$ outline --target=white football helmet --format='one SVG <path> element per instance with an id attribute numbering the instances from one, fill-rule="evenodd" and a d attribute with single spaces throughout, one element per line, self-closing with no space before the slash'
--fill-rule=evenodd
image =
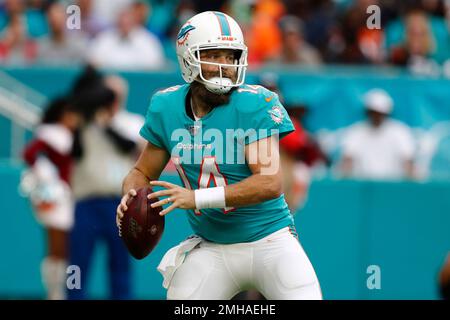
<path id="1" fill-rule="evenodd" d="M 176 50 L 183 78 L 187 83 L 191 83 L 195 80 L 203 83 L 208 90 L 215 93 L 222 94 L 228 92 L 232 87 L 236 87 L 242 85 L 245 79 L 245 74 L 247 66 L 247 48 L 245 44 L 242 32 L 237 22 L 229 16 L 221 12 L 206 11 L 198 14 L 191 18 L 183 25 L 178 34 L 176 44 Z M 200 51 L 208 49 L 233 49 L 239 51 L 233 64 L 226 64 L 201 61 L 200 56 Z M 207 79 L 203 76 L 201 69 L 201 63 L 206 64 L 219 66 L 220 76 Z M 222 77 L 222 67 L 235 67 L 237 74 L 237 79 L 235 83 L 229 78 Z"/>

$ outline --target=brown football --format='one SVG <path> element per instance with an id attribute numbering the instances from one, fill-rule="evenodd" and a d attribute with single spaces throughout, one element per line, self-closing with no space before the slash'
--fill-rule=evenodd
<path id="1" fill-rule="evenodd" d="M 154 249 L 160 240 L 164 229 L 165 221 L 164 216 L 160 216 L 159 214 L 162 209 L 161 207 L 152 208 L 151 204 L 160 200 L 157 199 L 147 199 L 147 195 L 153 192 L 151 187 L 145 187 L 137 190 L 137 195 L 129 200 L 127 204 L 128 208 L 121 221 L 121 232 L 122 238 L 132 256 L 137 259 L 143 259 Z"/>

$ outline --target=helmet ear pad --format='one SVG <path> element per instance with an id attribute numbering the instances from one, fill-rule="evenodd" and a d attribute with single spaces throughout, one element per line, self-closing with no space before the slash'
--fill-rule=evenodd
<path id="1" fill-rule="evenodd" d="M 193 68 L 192 66 L 197 64 L 193 58 L 189 53 L 189 51 L 187 51 L 182 55 L 184 56 L 179 56 L 178 59 L 180 63 L 180 66 L 182 63 L 182 73 L 183 77 L 187 83 L 192 83 L 199 74 L 200 70 L 199 71 L 200 66 L 197 67 L 199 68 Z"/>

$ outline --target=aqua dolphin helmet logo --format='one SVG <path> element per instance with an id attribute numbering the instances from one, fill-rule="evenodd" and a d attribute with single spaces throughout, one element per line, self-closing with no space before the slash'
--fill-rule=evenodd
<path id="1" fill-rule="evenodd" d="M 177 41 L 179 45 L 182 45 L 187 39 L 189 35 L 189 32 L 195 29 L 195 27 L 189 24 L 187 24 L 181 28 L 177 36 Z"/>

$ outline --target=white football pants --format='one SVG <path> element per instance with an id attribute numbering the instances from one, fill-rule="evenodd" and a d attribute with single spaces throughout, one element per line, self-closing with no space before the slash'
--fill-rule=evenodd
<path id="1" fill-rule="evenodd" d="M 240 292 L 253 288 L 259 291 L 268 300 L 293 300 L 302 299 L 313 300 L 322 299 L 321 289 L 313 267 L 299 242 L 286 227 L 266 237 L 254 242 L 231 244 L 218 244 L 204 240 L 187 255 L 184 261 L 175 272 L 168 288 L 167 299 L 184 299 L 225 300 L 230 299 Z"/>

